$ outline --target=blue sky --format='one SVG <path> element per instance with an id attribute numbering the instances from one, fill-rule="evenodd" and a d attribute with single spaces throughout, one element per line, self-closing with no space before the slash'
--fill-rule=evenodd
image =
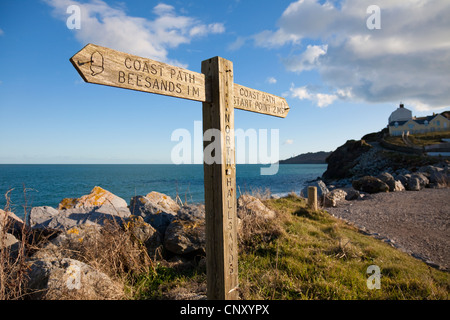
<path id="1" fill-rule="evenodd" d="M 282 1 L 231 0 L 227 1 L 144 1 L 56 0 L 32 1 L 1 0 L 0 6 L 0 163 L 171 163 L 171 151 L 177 143 L 170 138 L 174 130 L 184 128 L 194 133 L 194 121 L 202 120 L 201 103 L 151 94 L 84 83 L 68 59 L 85 45 L 91 43 L 177 65 L 200 73 L 201 61 L 218 55 L 234 62 L 235 83 L 285 97 L 291 109 L 287 117 L 283 119 L 237 110 L 235 114 L 235 127 L 243 129 L 278 129 L 280 140 L 279 154 L 281 159 L 302 153 L 333 150 L 349 139 L 358 139 L 367 133 L 378 131 L 386 126 L 388 117 L 402 101 L 417 117 L 449 109 L 450 93 L 450 2 L 446 0 L 377 1 L 380 12 L 380 29 L 368 29 L 366 20 L 376 17 L 366 9 L 376 1 L 361 0 L 323 1 L 316 0 Z M 66 11 L 71 4 L 81 7 L 81 29 L 68 29 L 66 22 L 70 15 Z"/>

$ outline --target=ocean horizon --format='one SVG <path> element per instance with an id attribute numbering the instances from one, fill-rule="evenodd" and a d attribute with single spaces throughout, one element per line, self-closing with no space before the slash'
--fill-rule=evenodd
<path id="1" fill-rule="evenodd" d="M 122 198 L 129 204 L 132 196 L 145 195 L 153 191 L 161 192 L 170 196 L 174 199 L 178 196 L 183 202 L 194 203 L 204 203 L 203 164 L 180 165 L 168 164 L 0 164 L 0 208 L 4 209 L 6 205 L 6 194 L 9 189 L 10 209 L 20 217 L 24 216 L 24 206 L 29 214 L 32 207 L 43 206 L 57 207 L 60 201 L 65 198 L 77 198 L 89 193 L 95 186 L 99 186 Z M 276 175 L 260 175 L 260 169 L 269 166 L 258 164 L 238 164 L 236 170 L 237 195 L 248 192 L 260 191 L 264 192 L 268 189 L 271 194 L 282 196 L 292 192 L 299 194 L 307 182 L 321 176 L 327 168 L 327 164 L 280 164 Z"/>

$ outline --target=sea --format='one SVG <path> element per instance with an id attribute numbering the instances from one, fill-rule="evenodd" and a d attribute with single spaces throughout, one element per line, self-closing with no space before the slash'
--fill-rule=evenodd
<path id="1" fill-rule="evenodd" d="M 155 191 L 169 195 L 174 199 L 178 197 L 184 203 L 204 203 L 203 165 L 191 164 L 187 165 L 161 164 L 102 164 L 86 165 L 76 164 L 72 165 L 66 164 L 0 164 L 0 208 L 4 208 L 8 205 L 15 214 L 22 218 L 32 207 L 45 206 L 58 207 L 59 202 L 65 198 L 77 198 L 90 193 L 95 186 L 99 186 L 124 199 L 129 204 L 132 196 L 143 195 Z M 253 193 L 257 192 L 281 196 L 286 195 L 291 192 L 299 194 L 308 181 L 314 180 L 321 176 L 327 168 L 327 164 L 280 164 L 278 171 L 275 175 L 261 175 L 261 168 L 267 168 L 269 165 L 247 164 L 237 164 L 236 172 L 237 195 L 245 193 Z"/>

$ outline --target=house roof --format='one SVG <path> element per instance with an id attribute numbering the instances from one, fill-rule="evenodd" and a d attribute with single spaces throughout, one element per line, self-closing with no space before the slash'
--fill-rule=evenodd
<path id="1" fill-rule="evenodd" d="M 440 114 L 436 114 L 428 116 L 415 118 L 409 120 L 399 121 L 393 121 L 389 122 L 389 126 L 395 126 L 395 122 L 396 124 L 397 122 L 400 127 L 409 121 L 414 121 L 415 123 L 423 125 L 426 122 L 424 121 L 428 121 L 428 123 L 434 119 L 436 117 L 440 115 L 450 120 L 450 111 L 445 111 Z"/>
<path id="2" fill-rule="evenodd" d="M 421 117 L 413 119 L 413 121 L 414 121 L 419 124 L 424 124 L 426 120 L 427 122 L 428 120 L 428 123 L 438 115 L 435 115 L 431 116 Z"/>
<path id="3" fill-rule="evenodd" d="M 395 126 L 395 123 L 398 123 L 399 126 L 401 126 L 405 124 L 407 122 L 411 120 L 407 120 L 405 121 L 391 121 L 389 124 L 389 126 Z"/>
<path id="4" fill-rule="evenodd" d="M 448 119 L 450 119 L 450 111 L 445 111 L 440 114 Z"/>

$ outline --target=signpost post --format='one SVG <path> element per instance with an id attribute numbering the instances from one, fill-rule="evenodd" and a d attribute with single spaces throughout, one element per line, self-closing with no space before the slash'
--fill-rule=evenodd
<path id="1" fill-rule="evenodd" d="M 209 142 L 204 139 L 204 172 L 206 227 L 207 293 L 208 299 L 232 300 L 238 298 L 238 261 L 237 238 L 236 185 L 235 146 L 234 129 L 234 108 L 285 118 L 289 110 L 285 99 L 274 95 L 235 84 L 233 78 L 233 63 L 220 57 L 215 57 L 202 62 L 202 74 L 149 59 L 136 56 L 89 43 L 69 60 L 86 82 L 164 95 L 203 102 L 203 132 L 213 129 L 220 133 L 220 141 Z M 208 155 L 206 151 L 211 142 L 216 147 Z"/>

